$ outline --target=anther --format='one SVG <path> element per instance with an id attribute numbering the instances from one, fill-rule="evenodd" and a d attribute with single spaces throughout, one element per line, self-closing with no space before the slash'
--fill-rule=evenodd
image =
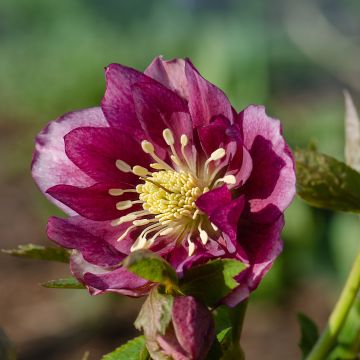
<path id="1" fill-rule="evenodd" d="M 150 172 L 145 168 L 141 166 L 137 165 L 133 167 L 132 172 L 136 175 L 142 177 L 144 177 Z"/>
<path id="2" fill-rule="evenodd" d="M 170 146 L 174 144 L 174 139 L 172 131 L 168 128 L 167 128 L 163 130 L 163 137 L 166 143 Z"/>
<path id="3" fill-rule="evenodd" d="M 132 201 L 128 200 L 124 201 L 122 201 L 117 203 L 116 206 L 117 210 L 125 210 L 132 207 L 133 203 Z"/>
<path id="4" fill-rule="evenodd" d="M 144 139 L 141 143 L 142 148 L 144 152 L 150 154 L 154 153 L 154 147 L 149 141 L 145 140 Z"/>
<path id="5" fill-rule="evenodd" d="M 211 155 L 209 159 L 209 160 L 214 161 L 218 160 L 225 156 L 226 153 L 224 148 L 220 148 L 216 150 L 211 154 Z"/>
<path id="6" fill-rule="evenodd" d="M 131 166 L 125 162 L 121 160 L 116 160 L 116 167 L 121 171 L 126 173 L 131 172 Z"/>
<path id="7" fill-rule="evenodd" d="M 207 232 L 202 229 L 200 229 L 199 232 L 200 237 L 201 241 L 204 244 L 202 245 L 206 245 L 206 244 L 208 241 L 208 236 Z"/>
<path id="8" fill-rule="evenodd" d="M 216 185 L 221 182 L 223 182 L 227 184 L 232 185 L 236 184 L 236 179 L 234 175 L 227 175 L 222 178 L 220 178 L 213 184 Z"/>
<path id="9" fill-rule="evenodd" d="M 182 134 L 180 138 L 180 142 L 183 148 L 184 147 L 188 144 L 188 139 L 187 135 L 183 134 Z"/>

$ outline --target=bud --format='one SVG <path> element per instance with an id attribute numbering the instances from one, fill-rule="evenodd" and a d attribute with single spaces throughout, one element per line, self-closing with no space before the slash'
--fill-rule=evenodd
<path id="1" fill-rule="evenodd" d="M 173 297 L 169 295 L 160 294 L 156 288 L 150 294 L 143 306 L 135 323 L 136 328 L 143 330 L 146 340 L 147 347 L 151 356 L 155 360 L 163 360 L 167 359 L 180 360 L 201 360 L 205 358 L 211 346 L 215 336 L 214 324 L 211 312 L 201 303 L 191 296 L 187 296 Z"/>

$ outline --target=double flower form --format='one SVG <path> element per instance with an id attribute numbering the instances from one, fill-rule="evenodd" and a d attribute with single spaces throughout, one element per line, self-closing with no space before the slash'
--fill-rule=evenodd
<path id="1" fill-rule="evenodd" d="M 118 264 L 132 251 L 147 248 L 165 258 L 176 270 L 180 277 L 189 268 L 216 258 L 234 258 L 248 265 L 236 278 L 239 285 L 223 301 L 231 307 L 243 300 L 258 284 L 282 249 L 280 235 L 283 225 L 283 212 L 295 194 L 295 175 L 292 155 L 282 136 L 279 121 L 268 117 L 262 106 L 250 106 L 239 113 L 235 111 L 222 91 L 204 79 L 189 60 L 177 59 L 167 62 L 160 57 L 155 59 L 143 73 L 118 64 L 111 64 L 106 69 L 106 92 L 100 107 L 69 113 L 50 123 L 37 137 L 32 169 L 34 179 L 45 195 L 69 215 L 66 219 L 54 217 L 49 219 L 47 231 L 49 238 L 65 248 L 74 249 L 71 259 L 72 273 L 94 294 L 110 291 L 135 296 L 146 294 L 153 284 L 134 275 Z"/>

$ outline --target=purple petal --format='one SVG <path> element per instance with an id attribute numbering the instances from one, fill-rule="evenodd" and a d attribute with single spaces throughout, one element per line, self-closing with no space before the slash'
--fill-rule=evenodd
<path id="1" fill-rule="evenodd" d="M 208 124 L 214 116 L 222 115 L 232 121 L 234 116 L 234 113 L 230 103 L 225 94 L 218 88 L 203 78 L 189 60 L 177 59 L 166 61 L 160 57 L 154 60 L 145 72 L 151 77 L 177 93 L 188 101 L 190 113 L 193 120 L 193 126 L 195 127 Z"/>
<path id="2" fill-rule="evenodd" d="M 231 253 L 235 253 L 237 246 L 237 227 L 240 216 L 244 208 L 245 202 L 244 195 L 232 200 L 231 193 L 225 184 L 222 186 L 214 189 L 205 193 L 198 198 L 196 202 L 197 207 L 208 215 L 210 221 L 213 223 L 222 231 L 224 239 L 226 242 L 227 250 Z"/>
<path id="3" fill-rule="evenodd" d="M 72 130 L 79 127 L 86 126 L 106 127 L 108 125 L 102 112 L 101 108 L 94 108 L 68 113 L 50 123 L 40 132 L 36 139 L 36 143 L 32 166 L 32 176 L 42 192 L 53 202 L 69 214 L 75 213 L 64 205 L 45 193 L 47 189 L 55 185 L 60 184 L 74 185 L 86 187 L 94 184 L 94 180 L 84 173 L 75 165 L 71 161 L 65 153 L 65 149 L 63 137 Z"/>
<path id="4" fill-rule="evenodd" d="M 88 272 L 96 273 L 101 274 L 99 273 L 104 273 L 107 271 L 103 268 L 90 263 L 85 260 L 80 252 L 76 250 L 73 250 L 70 260 L 70 268 L 73 275 L 80 282 L 86 286 L 88 290 L 91 295 L 97 295 L 103 293 L 103 291 L 93 288 L 87 285 L 84 280 L 84 274 Z"/>
<path id="5" fill-rule="evenodd" d="M 195 127 L 208 124 L 213 117 L 221 115 L 232 121 L 234 112 L 229 101 L 224 93 L 218 88 L 203 78 L 188 59 L 185 64 L 185 72 L 188 83 L 188 94 L 189 110 Z"/>
<path id="6" fill-rule="evenodd" d="M 244 196 L 241 196 L 224 205 L 219 207 L 210 215 L 209 220 L 213 223 L 222 231 L 224 239 L 226 243 L 227 248 L 230 253 L 234 253 L 238 245 L 237 240 L 237 228 L 240 217 L 244 208 L 245 200 Z"/>
<path id="7" fill-rule="evenodd" d="M 243 132 L 244 144 L 250 152 L 253 162 L 253 171 L 248 181 L 246 182 L 244 192 L 250 200 L 251 212 L 256 213 L 261 211 L 269 205 L 273 205 L 283 212 L 295 195 L 295 179 L 294 162 L 290 151 L 282 135 L 280 122 L 267 116 L 264 107 L 260 106 L 250 106 L 239 114 L 238 121 L 242 128 Z M 266 221 L 272 221 L 276 219 L 271 217 L 267 211 Z"/>
<path id="8" fill-rule="evenodd" d="M 206 356 L 211 346 L 215 336 L 215 331 L 214 324 L 211 313 L 204 305 L 191 296 L 174 297 L 172 312 L 172 320 L 176 336 L 179 343 L 186 352 L 190 355 L 189 359 L 204 359 Z"/>
<path id="9" fill-rule="evenodd" d="M 111 126 L 127 131 L 139 139 L 144 139 L 144 134 L 136 115 L 132 94 L 131 86 L 137 82 L 142 82 L 153 81 L 153 80 L 137 70 L 118 64 L 111 64 L 105 69 L 106 85 L 106 90 L 101 105 L 107 120 Z"/>
<path id="10" fill-rule="evenodd" d="M 76 249 L 80 251 L 86 261 L 99 266 L 113 266 L 118 264 L 125 256 L 119 252 L 102 238 L 91 233 L 82 227 L 78 220 L 81 217 L 74 217 L 67 219 L 62 219 L 54 217 L 50 217 L 48 221 L 47 230 L 47 236 L 61 246 L 70 249 Z"/>
<path id="11" fill-rule="evenodd" d="M 65 146 L 67 155 L 76 165 L 97 182 L 113 184 L 118 182 L 125 183 L 134 184 L 138 182 L 138 177 L 129 172 L 120 171 L 116 166 L 116 160 L 122 160 L 132 167 L 136 165 L 147 167 L 150 162 L 149 156 L 143 152 L 140 144 L 135 140 L 133 136 L 121 130 L 113 128 L 98 128 L 82 127 L 74 130 L 65 136 Z"/>
<path id="12" fill-rule="evenodd" d="M 185 60 L 181 59 L 175 59 L 168 61 L 164 60 L 161 56 L 154 59 L 153 61 L 145 71 L 145 74 L 157 81 L 169 89 L 174 91 L 184 99 L 188 99 L 188 85 L 187 80 L 185 74 Z"/>
<path id="13" fill-rule="evenodd" d="M 117 184 L 117 186 L 111 186 L 107 184 L 98 183 L 90 187 L 83 188 L 67 185 L 57 185 L 47 190 L 47 193 L 69 207 L 77 213 L 86 218 L 99 221 L 111 220 L 127 214 L 127 213 L 138 210 L 139 205 L 135 205 L 127 210 L 119 212 L 116 207 L 117 202 L 127 200 L 134 200 L 138 196 L 133 193 L 125 193 L 122 197 L 109 195 L 109 189 L 114 187 L 119 188 L 126 188 L 129 186 L 125 184 Z"/>
<path id="14" fill-rule="evenodd" d="M 230 188 L 237 188 L 243 185 L 250 176 L 252 169 L 252 160 L 250 155 L 246 148 L 243 145 L 243 139 L 238 124 L 230 124 L 230 121 L 222 116 L 218 116 L 209 124 L 198 128 L 198 133 L 201 146 L 208 158 L 212 152 L 220 148 L 224 148 L 226 152 L 226 157 L 222 163 L 227 165 L 226 175 L 231 175 L 235 176 L 236 182 Z"/>
<path id="15" fill-rule="evenodd" d="M 283 247 L 282 241 L 279 237 L 284 224 L 284 219 L 281 215 L 273 224 L 262 224 L 251 222 L 242 222 L 239 226 L 239 239 L 241 247 L 245 251 L 250 262 L 250 266 L 235 278 L 239 284 L 223 301 L 226 305 L 233 307 L 248 297 L 249 293 L 255 289 L 267 272 L 271 268 L 274 261 L 281 252 Z"/>
<path id="16" fill-rule="evenodd" d="M 85 273 L 83 278 L 85 283 L 89 286 L 102 291 L 114 292 L 125 295 L 132 296 L 140 296 L 144 295 L 149 292 L 151 288 L 151 284 L 147 281 L 135 275 L 130 272 L 125 268 L 122 267 L 112 271 L 102 274 Z"/>
<path id="17" fill-rule="evenodd" d="M 170 90 L 159 83 L 154 82 L 152 83 L 138 83 L 132 86 L 133 96 L 137 115 L 141 125 L 149 139 L 160 147 L 167 148 L 167 146 L 162 135 L 164 128 L 171 128 L 170 116 L 174 113 L 182 112 L 184 113 L 188 112 L 186 101 Z"/>
<path id="18" fill-rule="evenodd" d="M 232 200 L 231 192 L 229 190 L 226 185 L 223 185 L 205 193 L 200 196 L 196 201 L 196 206 L 201 210 L 210 216 L 216 209 L 218 207 L 228 203 Z"/>

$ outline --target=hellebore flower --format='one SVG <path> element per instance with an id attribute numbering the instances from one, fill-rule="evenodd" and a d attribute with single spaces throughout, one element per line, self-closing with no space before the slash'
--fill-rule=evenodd
<path id="1" fill-rule="evenodd" d="M 283 212 L 293 198 L 295 191 L 295 175 L 292 155 L 282 136 L 280 122 L 267 116 L 262 106 L 250 106 L 237 114 L 224 93 L 202 77 L 189 60 L 178 59 L 166 61 L 159 57 L 143 73 L 118 64 L 111 64 L 106 69 L 106 91 L 100 107 L 69 113 L 50 123 L 37 137 L 32 169 L 33 177 L 44 194 L 70 216 L 66 219 L 50 217 L 47 230 L 49 238 L 65 248 L 74 249 L 71 262 L 72 273 L 94 294 L 109 291 L 135 296 L 148 293 L 152 284 L 130 273 L 118 264 L 132 251 L 145 248 L 155 252 L 170 262 L 180 276 L 191 266 L 219 257 L 239 259 L 249 266 L 235 278 L 240 284 L 224 301 L 231 307 L 244 299 L 258 284 L 282 249 L 280 235 L 283 225 Z"/>

